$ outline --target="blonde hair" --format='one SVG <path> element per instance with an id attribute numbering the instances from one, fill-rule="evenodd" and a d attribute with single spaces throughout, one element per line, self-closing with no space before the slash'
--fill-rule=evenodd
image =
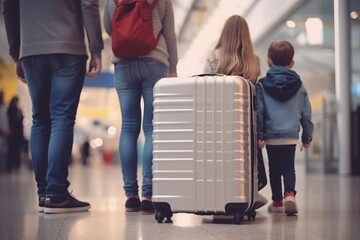
<path id="1" fill-rule="evenodd" d="M 217 72 L 228 75 L 239 75 L 255 83 L 257 79 L 260 74 L 260 61 L 258 57 L 254 52 L 252 42 L 250 36 L 249 29 L 247 23 L 245 19 L 238 15 L 233 15 L 226 21 L 219 39 L 215 49 L 219 51 L 219 63 L 218 67 Z"/>

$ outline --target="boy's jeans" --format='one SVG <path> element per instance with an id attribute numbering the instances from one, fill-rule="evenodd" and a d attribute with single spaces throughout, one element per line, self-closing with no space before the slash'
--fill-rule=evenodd
<path id="1" fill-rule="evenodd" d="M 272 193 L 272 200 L 276 202 L 282 201 L 283 197 L 281 176 L 283 178 L 285 192 L 294 191 L 292 192 L 296 193 L 295 188 L 296 177 L 294 164 L 296 145 L 266 145 L 268 155 L 269 163 L 269 173 L 270 182 Z"/>

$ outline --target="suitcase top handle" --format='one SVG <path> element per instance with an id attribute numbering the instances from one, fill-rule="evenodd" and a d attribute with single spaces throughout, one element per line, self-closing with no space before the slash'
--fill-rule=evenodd
<path id="1" fill-rule="evenodd" d="M 202 74 L 192 75 L 192 77 L 197 77 L 212 76 L 227 76 L 224 74 L 210 73 L 204 73 Z"/>

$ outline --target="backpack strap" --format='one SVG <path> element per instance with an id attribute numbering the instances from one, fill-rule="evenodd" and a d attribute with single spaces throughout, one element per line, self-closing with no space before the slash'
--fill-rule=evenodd
<path id="1" fill-rule="evenodd" d="M 158 0 L 153 0 L 151 4 L 148 4 L 148 1 L 146 0 L 142 0 L 143 2 L 149 5 L 153 8 L 154 7 L 155 7 L 158 2 Z M 115 6 L 117 6 L 121 3 L 120 2 L 119 0 L 114 0 Z M 135 1 L 137 0 L 132 0 Z"/>

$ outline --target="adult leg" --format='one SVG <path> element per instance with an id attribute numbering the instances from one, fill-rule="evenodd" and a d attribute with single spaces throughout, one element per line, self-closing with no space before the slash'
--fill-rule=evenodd
<path id="1" fill-rule="evenodd" d="M 63 54 L 55 54 L 49 55 L 48 60 L 50 62 L 52 70 L 50 93 L 50 100 L 51 132 L 49 142 L 48 155 L 47 190 L 47 196 L 52 199 L 68 197 L 68 187 L 70 184 L 67 179 L 68 175 L 68 167 L 70 162 L 73 144 L 74 128 L 77 110 L 86 70 L 86 56 Z"/>
<path id="2" fill-rule="evenodd" d="M 45 197 L 47 182 L 46 178 L 48 162 L 48 151 L 50 135 L 51 125 L 49 104 L 50 94 L 51 72 L 47 63 L 46 57 L 43 55 L 26 57 L 21 60 L 30 94 L 32 103 L 32 125 L 30 139 L 30 146 L 32 159 L 32 163 L 38 190 L 38 195 Z"/>
<path id="3" fill-rule="evenodd" d="M 143 169 L 142 174 L 143 178 L 142 189 L 142 196 L 146 198 L 151 199 L 152 193 L 152 165 L 153 153 L 152 155 L 153 147 L 153 99 L 154 101 L 153 93 L 153 89 L 156 82 L 163 77 L 167 76 L 168 72 L 168 68 L 163 64 L 155 60 L 151 59 L 147 59 L 143 61 L 141 71 L 143 80 L 142 91 L 144 102 L 144 110 L 143 129 L 145 137 L 144 147 L 143 152 Z"/>
<path id="4" fill-rule="evenodd" d="M 23 142 L 23 139 L 21 137 L 15 136 L 15 138 L 14 140 L 16 141 L 14 145 L 14 156 L 12 164 L 14 170 L 18 172 L 20 170 L 21 164 L 21 154 Z"/>
<path id="5" fill-rule="evenodd" d="M 117 92 L 119 97 L 122 120 L 122 124 L 119 145 L 119 153 L 124 183 L 124 189 L 127 197 L 138 197 L 137 164 L 137 142 L 140 131 L 141 121 L 141 110 L 140 106 L 141 94 L 141 86 L 139 79 L 136 62 L 121 61 L 115 65 L 115 81 Z"/>
<path id="6" fill-rule="evenodd" d="M 15 144 L 17 144 L 14 140 L 14 136 L 11 136 L 11 135 L 7 138 L 8 142 L 8 147 L 6 157 L 6 171 L 9 173 L 11 173 L 13 169 L 13 162 L 15 154 Z"/>

